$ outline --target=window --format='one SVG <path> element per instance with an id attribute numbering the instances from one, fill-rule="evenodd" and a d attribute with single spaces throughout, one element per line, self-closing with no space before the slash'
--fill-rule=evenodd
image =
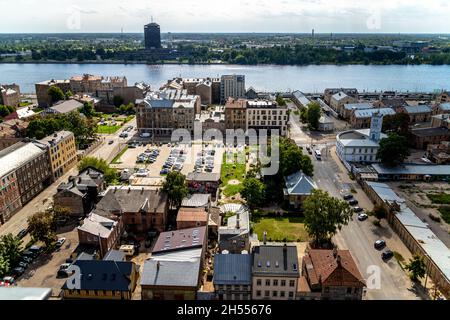
<path id="1" fill-rule="evenodd" d="M 261 291 L 259 290 L 256 291 L 256 296 L 260 297 L 261 295 Z"/>
<path id="2" fill-rule="evenodd" d="M 270 286 L 270 281 L 268 278 L 265 283 L 266 286 Z"/>
<path id="3" fill-rule="evenodd" d="M 266 290 L 264 294 L 265 297 L 270 297 L 270 291 Z"/>
<path id="4" fill-rule="evenodd" d="M 325 287 L 324 290 L 325 293 L 329 293 L 330 289 L 329 291 L 330 288 L 329 287 Z"/>
<path id="5" fill-rule="evenodd" d="M 349 287 L 347 289 L 347 294 L 351 294 L 352 293 L 352 289 L 353 288 Z"/>
<path id="6" fill-rule="evenodd" d="M 290 291 L 289 294 L 289 298 L 293 298 L 294 296 L 294 292 Z"/>
<path id="7" fill-rule="evenodd" d="M 285 297 L 285 291 L 280 291 L 280 297 Z"/>
<path id="8" fill-rule="evenodd" d="M 278 295 L 278 291 L 273 291 L 272 294 L 273 297 L 277 297 Z"/>
<path id="9" fill-rule="evenodd" d="M 289 286 L 292 287 L 296 286 L 295 285 L 295 280 L 290 280 L 289 282 Z"/>
<path id="10" fill-rule="evenodd" d="M 281 280 L 281 286 L 286 286 L 286 280 Z"/>
<path id="11" fill-rule="evenodd" d="M 273 286 L 278 286 L 278 280 L 273 280 Z"/>

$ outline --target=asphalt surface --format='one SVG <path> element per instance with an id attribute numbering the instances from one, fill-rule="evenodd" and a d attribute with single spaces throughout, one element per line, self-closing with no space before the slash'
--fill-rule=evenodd
<path id="1" fill-rule="evenodd" d="M 385 239 L 388 247 L 393 250 L 408 254 L 407 249 L 398 237 L 387 224 L 380 228 L 375 226 L 368 220 L 362 222 L 358 221 L 355 213 L 352 221 L 335 235 L 333 239 L 340 249 L 349 249 L 367 283 L 368 288 L 364 299 L 385 300 L 411 300 L 420 299 L 420 295 L 416 294 L 407 275 L 400 267 L 394 257 L 386 263 L 381 258 L 381 251 L 376 250 L 373 245 L 375 241 L 381 238 Z M 355 182 L 345 181 L 342 177 L 347 174 L 344 167 L 338 164 L 332 155 L 334 142 L 329 138 L 316 141 L 314 149 L 321 150 L 323 160 L 317 161 L 314 156 L 310 155 L 313 160 L 315 170 L 314 178 L 319 188 L 325 190 L 335 197 L 342 198 L 342 194 L 352 187 L 358 190 L 356 197 L 360 206 L 366 210 L 371 210 L 373 205 L 364 193 Z M 311 144 L 311 137 L 302 131 L 297 121 L 291 121 L 291 138 L 295 140 L 297 144 L 305 147 Z"/>

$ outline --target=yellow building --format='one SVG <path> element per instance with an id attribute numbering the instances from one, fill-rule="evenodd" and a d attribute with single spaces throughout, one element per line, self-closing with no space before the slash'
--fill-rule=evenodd
<path id="1" fill-rule="evenodd" d="M 53 178 L 55 180 L 63 175 L 76 165 L 77 161 L 77 151 L 75 142 L 75 138 L 73 133 L 68 131 L 59 131 L 43 139 L 37 141 L 37 142 L 46 146 L 49 154 L 49 156 Z"/>

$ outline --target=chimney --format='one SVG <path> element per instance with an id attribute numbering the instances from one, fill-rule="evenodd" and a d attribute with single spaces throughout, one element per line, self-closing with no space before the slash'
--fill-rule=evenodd
<path id="1" fill-rule="evenodd" d="M 264 231 L 263 236 L 263 244 L 266 245 L 267 237 L 267 233 L 268 232 Z"/>
<path id="2" fill-rule="evenodd" d="M 341 266 L 341 256 L 339 255 L 337 255 L 336 260 L 338 266 Z"/>

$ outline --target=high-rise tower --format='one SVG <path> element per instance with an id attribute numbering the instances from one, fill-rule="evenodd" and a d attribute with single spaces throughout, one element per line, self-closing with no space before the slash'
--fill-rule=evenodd
<path id="1" fill-rule="evenodd" d="M 370 133 L 370 139 L 374 141 L 379 142 L 380 140 L 382 128 L 383 116 L 379 111 L 373 113 L 371 120 Z"/>
<path id="2" fill-rule="evenodd" d="M 152 21 L 152 22 L 144 26 L 145 46 L 146 49 L 156 49 L 161 48 L 161 43 L 160 26 Z"/>

